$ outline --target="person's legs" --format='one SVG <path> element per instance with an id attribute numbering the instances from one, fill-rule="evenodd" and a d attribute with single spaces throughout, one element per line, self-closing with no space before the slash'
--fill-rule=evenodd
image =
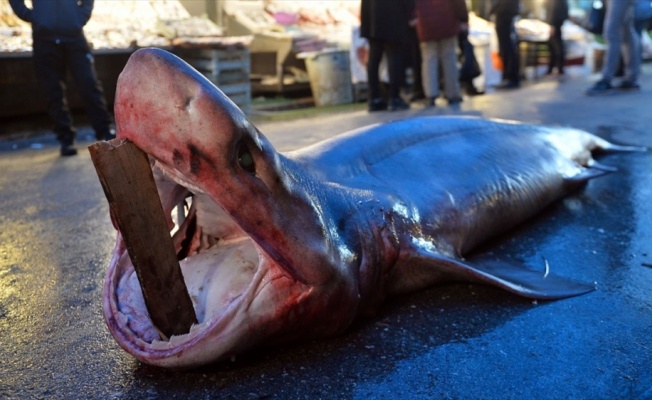
<path id="1" fill-rule="evenodd" d="M 390 102 L 389 107 L 391 111 L 409 108 L 409 104 L 404 101 L 400 96 L 401 86 L 404 80 L 405 72 L 404 64 L 405 50 L 405 46 L 397 43 L 386 43 L 386 51 L 388 64 L 389 84 L 389 96 Z"/>
<path id="2" fill-rule="evenodd" d="M 629 0 L 607 0 L 607 9 L 605 17 L 604 35 L 607 45 L 604 64 L 602 70 L 602 80 L 609 84 L 613 78 L 617 68 L 621 53 L 621 45 L 623 41 L 623 28 L 628 10 L 631 4 Z"/>
<path id="3" fill-rule="evenodd" d="M 94 59 L 85 38 L 81 37 L 74 42 L 65 45 L 65 52 L 66 62 L 83 100 L 97 139 L 102 140 L 110 139 L 112 135 L 110 131 L 112 120 L 107 108 L 103 90 L 97 77 L 94 65 Z"/>
<path id="4" fill-rule="evenodd" d="M 436 42 L 431 41 L 429 42 L 421 42 L 420 47 L 421 47 L 422 67 L 422 78 L 424 91 L 430 105 L 434 105 L 434 101 L 439 95 L 439 73 L 438 75 L 439 62 Z"/>
<path id="5" fill-rule="evenodd" d="M 556 48 L 553 36 L 551 36 L 548 40 L 547 45 L 548 43 L 549 56 L 548 61 L 548 65 L 547 74 L 552 74 L 552 73 L 554 69 L 557 64 L 557 57 L 558 57 Z"/>
<path id="6" fill-rule="evenodd" d="M 369 39 L 369 52 L 367 64 L 367 78 L 369 94 L 369 111 L 378 111 L 387 108 L 387 104 L 382 95 L 381 94 L 379 70 L 384 51 L 384 42 L 373 39 Z"/>
<path id="7" fill-rule="evenodd" d="M 591 96 L 614 93 L 611 82 L 615 75 L 622 55 L 625 61 L 625 78 L 620 85 L 619 90 L 639 90 L 637 81 L 640 70 L 640 40 L 635 31 L 633 24 L 633 12 L 634 0 L 607 0 L 607 9 L 605 19 L 604 35 L 607 45 L 605 60 L 602 71 L 602 78 L 592 87 L 587 90 L 586 94 Z"/>
<path id="8" fill-rule="evenodd" d="M 637 83 L 640 72 L 640 67 L 642 55 L 641 38 L 636 29 L 634 22 L 634 17 L 633 13 L 634 7 L 634 2 L 630 0 L 631 5 L 626 11 L 623 22 L 623 38 L 622 49 L 626 67 L 623 85 L 631 84 L 630 86 Z"/>
<path id="9" fill-rule="evenodd" d="M 450 103 L 460 102 L 461 98 L 461 93 L 459 81 L 459 76 L 457 62 L 457 36 L 444 39 L 438 42 L 438 50 L 443 72 L 444 84 L 444 89 L 446 97 Z"/>
<path id="10" fill-rule="evenodd" d="M 565 50 L 562 37 L 561 26 L 555 26 L 554 31 L 549 40 L 550 55 L 548 72 L 551 73 L 556 67 L 559 74 L 564 74 L 565 56 Z"/>
<path id="11" fill-rule="evenodd" d="M 520 83 L 519 68 L 519 64 L 515 34 L 515 29 L 513 23 L 513 18 L 506 16 L 496 15 L 496 31 L 498 39 L 500 56 L 503 62 L 503 87 L 517 87 Z"/>
<path id="12" fill-rule="evenodd" d="M 509 25 L 505 22 L 503 17 L 497 16 L 495 25 L 495 29 L 497 37 L 499 50 L 499 55 L 502 61 L 503 65 L 502 76 L 502 80 L 507 80 L 509 74 L 507 66 L 509 59 L 511 43 L 511 33 Z"/>
<path id="13" fill-rule="evenodd" d="M 509 21 L 509 26 L 510 36 L 509 34 L 508 58 L 509 60 L 507 68 L 508 72 L 508 80 L 513 83 L 517 85 L 520 83 L 520 63 L 518 51 L 518 44 L 517 35 L 514 23 L 514 19 L 512 17 Z"/>
<path id="14" fill-rule="evenodd" d="M 61 45 L 52 41 L 35 38 L 33 42 L 33 58 L 36 78 L 44 93 L 47 111 L 52 120 L 54 125 L 53 129 L 56 135 L 57 139 L 62 145 L 62 155 L 64 148 L 68 148 L 74 143 L 75 137 L 75 132 L 72 126 L 72 120 L 65 95 L 65 85 L 64 81 L 66 69 Z"/>
<path id="15" fill-rule="evenodd" d="M 559 56 L 558 61 L 558 70 L 560 74 L 564 73 L 566 61 L 566 48 L 563 40 L 562 31 L 562 26 L 559 26 L 556 32 L 556 40 L 558 48 L 558 52 Z"/>
<path id="16" fill-rule="evenodd" d="M 413 77 L 414 81 L 412 87 L 412 101 L 417 100 L 422 100 L 425 96 L 423 87 L 422 74 L 422 63 L 420 45 L 417 34 L 415 29 L 411 29 L 411 45 L 410 43 L 411 60 L 413 71 Z"/>

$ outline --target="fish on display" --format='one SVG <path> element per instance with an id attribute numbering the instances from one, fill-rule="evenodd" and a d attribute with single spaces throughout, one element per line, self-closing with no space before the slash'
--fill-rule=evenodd
<path id="1" fill-rule="evenodd" d="M 141 49 L 132 55 L 118 81 L 115 110 L 118 138 L 129 140 L 148 155 L 169 226 L 174 226 L 170 212 L 180 203 L 187 203 L 183 221 L 174 229 L 173 242 L 198 321 L 187 334 L 163 338 L 149 317 L 138 280 L 123 239 L 119 234 L 104 288 L 103 309 L 108 328 L 122 348 L 144 363 L 167 367 L 192 367 L 224 359 L 259 345 L 335 335 L 344 331 L 358 316 L 372 314 L 388 296 L 416 291 L 441 282 L 464 281 L 496 286 L 516 294 L 535 299 L 558 299 L 590 292 L 595 285 L 573 281 L 548 272 L 487 257 L 464 259 L 474 248 L 531 217 L 591 179 L 612 170 L 594 161 L 592 151 L 631 151 L 637 148 L 614 145 L 590 133 L 570 128 L 556 128 L 468 117 L 419 117 L 361 128 L 296 151 L 280 154 L 235 105 L 203 75 L 172 54 L 158 49 Z"/>

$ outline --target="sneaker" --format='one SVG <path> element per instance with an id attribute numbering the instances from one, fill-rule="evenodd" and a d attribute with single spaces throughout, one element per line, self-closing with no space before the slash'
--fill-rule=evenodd
<path id="1" fill-rule="evenodd" d="M 410 108 L 410 105 L 404 101 L 401 97 L 394 97 L 393 99 L 392 97 L 389 107 L 390 111 L 406 110 Z"/>
<path id="2" fill-rule="evenodd" d="M 60 154 L 62 157 L 65 157 L 77 155 L 77 149 L 73 147 L 72 148 L 72 144 L 63 144 L 61 145 Z"/>
<path id="3" fill-rule="evenodd" d="M 387 110 L 387 103 L 385 99 L 381 98 L 376 98 L 372 100 L 371 100 L 368 105 L 368 111 L 371 112 L 382 111 Z"/>
<path id="4" fill-rule="evenodd" d="M 593 87 L 589 88 L 586 92 L 586 95 L 591 96 L 609 95 L 615 93 L 613 86 L 611 85 L 609 81 L 602 79 L 595 83 Z"/>
<path id="5" fill-rule="evenodd" d="M 629 80 L 623 80 L 619 86 L 616 88 L 620 91 L 624 91 L 628 92 L 635 91 L 639 91 L 641 86 L 637 83 L 633 81 Z"/>

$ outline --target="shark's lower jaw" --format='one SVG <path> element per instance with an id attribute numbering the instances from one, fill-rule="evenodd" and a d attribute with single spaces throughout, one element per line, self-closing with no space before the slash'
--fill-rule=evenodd
<path id="1" fill-rule="evenodd" d="M 210 340 L 227 335 L 241 325 L 242 313 L 249 308 L 259 292 L 269 265 L 267 256 L 253 240 L 245 234 L 221 208 L 197 188 L 192 189 L 195 193 L 180 185 L 181 179 L 169 170 L 162 174 L 162 169 L 154 163 L 154 173 L 165 214 L 170 215 L 180 207 L 184 209 L 183 216 L 172 228 L 174 247 L 180 259 L 180 264 L 186 286 L 193 303 L 198 322 L 187 334 L 167 338 L 159 332 L 150 319 L 139 282 L 125 245 L 120 235 L 109 270 L 105 299 L 105 317 L 110 329 L 122 347 L 142 361 L 157 364 L 157 360 L 176 357 L 189 352 L 189 348 L 211 336 Z M 223 337 L 224 341 L 231 342 L 234 337 Z"/>

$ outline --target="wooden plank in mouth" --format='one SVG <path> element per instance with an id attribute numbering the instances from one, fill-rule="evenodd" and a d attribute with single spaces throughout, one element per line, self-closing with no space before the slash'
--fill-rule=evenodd
<path id="1" fill-rule="evenodd" d="M 146 306 L 153 324 L 167 341 L 170 336 L 188 333 L 192 325 L 198 322 L 181 270 L 168 228 L 147 155 L 131 142 L 121 139 L 114 139 L 110 141 L 100 141 L 89 146 L 90 155 L 109 204 L 112 215 L 120 230 L 141 286 Z"/>

